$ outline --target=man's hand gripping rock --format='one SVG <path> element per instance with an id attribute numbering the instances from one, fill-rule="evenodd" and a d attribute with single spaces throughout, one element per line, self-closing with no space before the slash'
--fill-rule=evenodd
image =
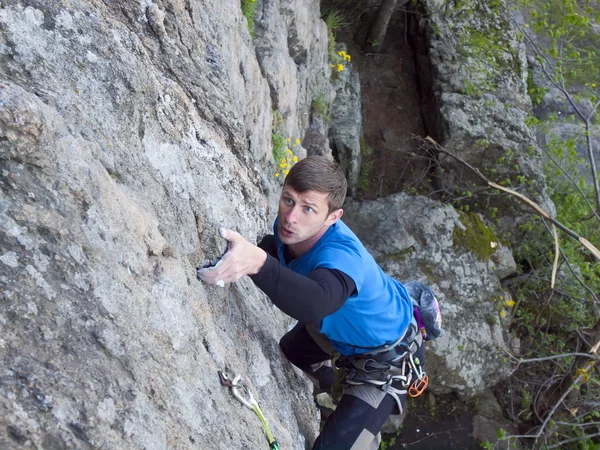
<path id="1" fill-rule="evenodd" d="M 267 258 L 266 252 L 260 248 L 250 243 L 242 236 L 238 233 L 229 229 L 221 228 L 219 231 L 222 237 L 228 241 L 228 249 L 224 256 L 219 260 L 215 266 L 208 268 L 197 268 L 197 277 L 205 283 L 214 284 L 224 288 L 225 283 L 229 283 L 234 282 L 246 275 L 253 275 L 259 272 L 265 263 Z"/>

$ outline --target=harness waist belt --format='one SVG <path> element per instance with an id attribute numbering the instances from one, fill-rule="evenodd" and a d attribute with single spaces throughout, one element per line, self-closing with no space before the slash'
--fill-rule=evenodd
<path id="1" fill-rule="evenodd" d="M 394 360 L 408 352 L 413 353 L 415 352 L 417 348 L 412 348 L 414 343 L 417 347 L 421 344 L 414 341 L 422 339 L 417 323 L 414 316 L 403 336 L 393 343 L 375 351 L 352 356 L 349 358 L 360 359 L 371 359 L 380 362 L 386 362 Z"/>

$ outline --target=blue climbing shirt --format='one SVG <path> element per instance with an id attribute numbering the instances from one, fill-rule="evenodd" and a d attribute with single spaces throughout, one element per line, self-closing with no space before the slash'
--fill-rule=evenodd
<path id="1" fill-rule="evenodd" d="M 279 240 L 276 220 L 274 226 L 274 233 L 277 244 L 279 260 L 282 265 L 302 275 L 307 275 L 314 270 L 320 268 L 336 269 L 343 272 L 353 280 L 356 286 L 356 292 L 348 298 L 342 307 L 332 314 L 325 317 L 319 324 L 320 331 L 327 336 L 335 348 L 342 354 L 348 356 L 369 352 L 394 342 L 404 334 L 413 316 L 413 306 L 405 287 L 398 281 L 384 273 L 353 232 L 340 220 L 333 224 L 307 253 L 286 263 L 284 256 L 284 244 Z"/>

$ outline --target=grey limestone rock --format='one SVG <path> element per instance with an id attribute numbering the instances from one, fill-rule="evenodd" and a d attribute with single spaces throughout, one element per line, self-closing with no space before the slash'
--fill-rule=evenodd
<path id="1" fill-rule="evenodd" d="M 281 66 L 261 66 L 238 3 L 160 1 L 128 2 L 47 1 L 3 2 L 0 11 L 0 287 L 0 448 L 96 448 L 115 449 L 260 448 L 267 443 L 258 417 L 240 405 L 219 382 L 218 369 L 245 376 L 282 448 L 304 449 L 317 435 L 318 419 L 308 380 L 286 362 L 277 344 L 290 323 L 248 279 L 223 288 L 204 285 L 196 279 L 195 267 L 222 254 L 223 244 L 215 231 L 221 226 L 234 228 L 252 242 L 269 231 L 274 211 L 268 204 L 280 187 L 271 174 L 271 87 L 281 89 L 280 104 L 289 109 L 290 129 L 300 136 L 307 125 L 301 119 L 314 94 L 329 83 L 325 40 L 313 39 L 314 28 L 325 37 L 316 2 L 275 5 L 287 12 L 268 20 L 282 20 L 281 29 L 286 30 L 296 21 L 294 56 L 287 47 L 287 32 L 282 33 L 284 46 L 271 48 Z"/>
<path id="2" fill-rule="evenodd" d="M 349 195 L 355 195 L 360 172 L 361 157 L 362 115 L 359 73 L 352 67 L 351 62 L 346 62 L 343 71 L 339 72 L 334 71 L 336 77 L 333 82 L 336 95 L 331 107 L 331 125 L 329 133 L 330 145 L 341 166 L 344 170 L 348 181 Z M 345 51 L 346 47 L 338 44 L 336 51 Z"/>
<path id="3" fill-rule="evenodd" d="M 534 145 L 535 137 L 525 121 L 532 106 L 527 91 L 527 59 L 524 45 L 510 21 L 503 13 L 485 2 L 455 3 L 451 5 L 439 0 L 427 0 L 431 23 L 428 34 L 430 42 L 429 52 L 433 74 L 435 95 L 439 111 L 441 144 L 495 181 L 521 176 L 528 180 L 527 194 L 549 211 L 554 212 L 554 207 L 546 191 L 539 150 Z M 444 158 L 441 164 L 444 169 L 444 182 L 447 187 L 461 189 L 463 181 L 480 182 L 450 158 Z M 512 218 L 501 223 L 517 237 L 519 220 Z M 509 210 L 501 204 L 500 215 Z"/>

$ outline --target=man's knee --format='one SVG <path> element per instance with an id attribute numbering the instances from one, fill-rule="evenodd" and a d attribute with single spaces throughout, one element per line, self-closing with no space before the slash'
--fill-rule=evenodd
<path id="1" fill-rule="evenodd" d="M 329 355 L 321 349 L 308 332 L 304 325 L 298 324 L 281 338 L 279 344 L 282 351 L 286 357 L 291 363 L 305 371 L 309 369 L 312 365 L 329 359 Z"/>
<path id="2" fill-rule="evenodd" d="M 279 345 L 283 353 L 289 361 L 295 364 L 294 360 L 294 356 L 296 352 L 293 351 L 294 345 L 294 338 L 292 334 L 293 329 L 282 337 L 279 342 Z"/>

